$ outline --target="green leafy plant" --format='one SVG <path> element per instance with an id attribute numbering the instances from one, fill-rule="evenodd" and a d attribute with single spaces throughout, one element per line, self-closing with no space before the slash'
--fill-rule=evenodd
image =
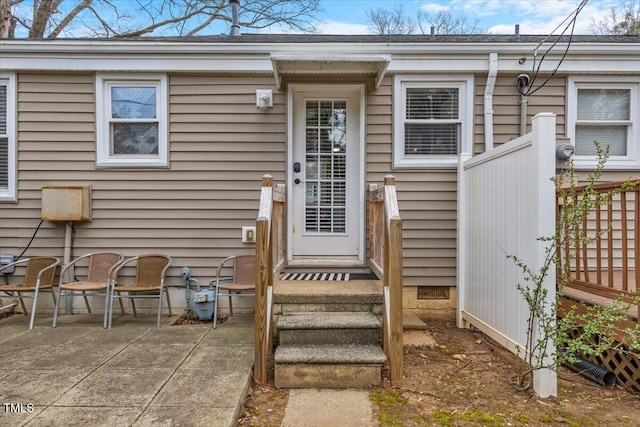
<path id="1" fill-rule="evenodd" d="M 544 261 L 539 269 L 532 269 L 517 255 L 506 254 L 523 273 L 523 282 L 516 285 L 529 309 L 525 347 L 517 349 L 527 366 L 519 373 L 516 385 L 518 389 L 525 390 L 531 388 L 533 371 L 541 369 L 555 369 L 564 362 L 575 363 L 577 357 L 599 356 L 609 349 L 638 353 L 640 349 L 640 326 L 637 322 L 634 327 L 620 327 L 620 322 L 627 320 L 627 313 L 631 308 L 640 304 L 640 296 L 636 291 L 616 297 L 609 306 L 594 305 L 580 311 L 574 305 L 567 310 L 561 304 L 565 286 L 571 282 L 571 257 L 565 256 L 592 242 L 610 229 L 612 224 L 594 236 L 589 237 L 582 226 L 591 211 L 610 202 L 615 195 L 631 189 L 636 183 L 628 181 L 618 188 L 606 193 L 597 191 L 596 185 L 601 176 L 608 157 L 608 148 L 604 149 L 595 141 L 598 157 L 597 168 L 586 177 L 586 184 L 578 188 L 575 170 L 572 164 L 566 175 L 555 178 L 558 198 L 562 205 L 557 222 L 555 236 L 541 237 L 537 239 L 545 245 Z M 545 280 L 554 268 L 557 273 L 556 279 L 557 285 L 555 299 L 551 298 L 547 289 L 542 286 Z M 563 310 L 562 317 L 558 317 L 559 309 Z M 556 344 L 554 350 L 550 343 Z M 621 335 L 624 339 L 616 340 Z"/>

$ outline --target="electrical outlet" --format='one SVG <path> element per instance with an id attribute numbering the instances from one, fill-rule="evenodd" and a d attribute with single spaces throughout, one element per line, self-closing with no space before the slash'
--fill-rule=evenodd
<path id="1" fill-rule="evenodd" d="M 250 226 L 248 227 L 242 227 L 242 243 L 255 243 L 256 241 L 256 227 L 254 226 Z"/>
<path id="2" fill-rule="evenodd" d="M 0 255 L 0 267 L 2 267 L 11 263 L 14 262 L 14 255 Z M 14 272 L 15 271 L 15 267 L 11 267 L 2 271 L 2 274 L 10 274 Z"/>

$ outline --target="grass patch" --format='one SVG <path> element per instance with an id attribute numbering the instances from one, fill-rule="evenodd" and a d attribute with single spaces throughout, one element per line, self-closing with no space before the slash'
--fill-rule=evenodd
<path id="1" fill-rule="evenodd" d="M 402 413 L 405 409 L 408 399 L 403 396 L 401 391 L 397 390 L 384 390 L 379 388 L 375 388 L 370 392 L 369 396 L 371 400 L 378 408 L 379 420 L 383 425 L 388 426 L 399 427 L 403 426 L 402 417 L 401 418 Z"/>
<path id="2" fill-rule="evenodd" d="M 434 413 L 433 418 L 437 425 L 445 427 L 454 427 L 460 425 L 460 422 L 471 423 L 475 425 L 489 427 L 501 427 L 505 425 L 508 417 L 504 414 L 491 414 L 481 410 L 474 410 L 474 411 L 462 413 L 454 413 L 443 411 L 438 411 Z"/>

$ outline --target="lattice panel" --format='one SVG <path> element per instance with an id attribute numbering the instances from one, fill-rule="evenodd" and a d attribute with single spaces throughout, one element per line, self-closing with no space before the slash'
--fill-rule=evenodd
<path id="1" fill-rule="evenodd" d="M 640 391 L 640 360 L 636 355 L 629 353 L 622 353 L 617 350 L 610 350 L 603 353 L 600 357 L 594 358 L 591 361 L 605 367 L 614 373 L 618 379 L 618 383 L 629 389 Z"/>
<path id="2" fill-rule="evenodd" d="M 640 358 L 638 355 L 613 349 L 608 349 L 601 356 L 597 357 L 596 356 L 582 357 L 614 373 L 617 379 L 618 384 L 629 390 L 640 391 Z M 577 332 L 574 332 L 573 337 L 577 336 Z"/>

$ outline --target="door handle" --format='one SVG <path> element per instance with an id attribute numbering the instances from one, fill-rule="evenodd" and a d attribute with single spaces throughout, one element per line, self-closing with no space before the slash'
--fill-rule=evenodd
<path id="1" fill-rule="evenodd" d="M 293 166 L 293 169 L 295 173 L 300 173 L 301 171 L 301 166 L 300 162 L 295 162 Z"/>
<path id="2" fill-rule="evenodd" d="M 294 181 L 295 184 L 299 184 L 303 182 L 303 181 L 298 178 L 297 177 Z"/>

